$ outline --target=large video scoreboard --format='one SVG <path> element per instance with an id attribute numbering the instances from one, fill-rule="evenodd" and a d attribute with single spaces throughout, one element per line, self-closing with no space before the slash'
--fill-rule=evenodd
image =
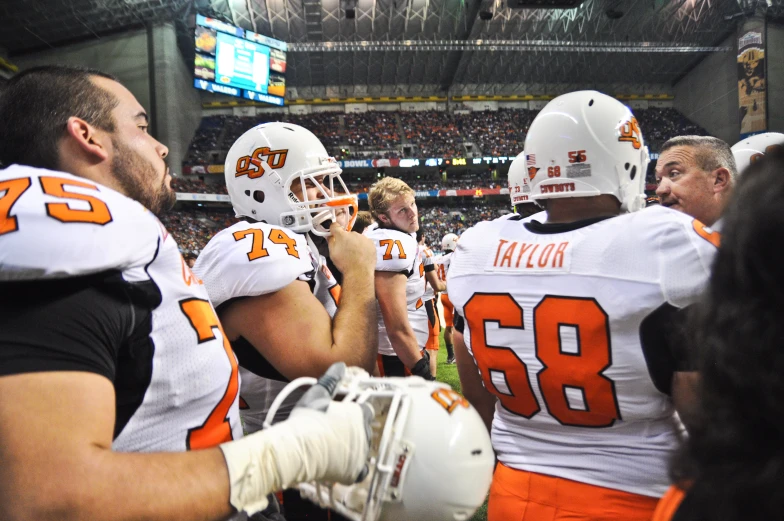
<path id="1" fill-rule="evenodd" d="M 218 20 L 197 15 L 197 24 L 195 30 L 195 75 L 194 86 L 200 89 L 275 105 L 283 106 L 285 97 L 286 43 L 224 23 Z"/>

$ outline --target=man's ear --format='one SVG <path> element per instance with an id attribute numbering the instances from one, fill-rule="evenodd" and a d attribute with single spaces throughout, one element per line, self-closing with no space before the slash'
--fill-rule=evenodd
<path id="1" fill-rule="evenodd" d="M 714 176 L 714 192 L 720 192 L 728 190 L 731 184 L 731 175 L 728 169 L 724 167 L 721 167 L 713 172 Z"/>
<path id="2" fill-rule="evenodd" d="M 378 214 L 378 221 L 383 224 L 386 225 L 390 224 L 390 221 L 387 215 L 383 214 Z"/>
<path id="3" fill-rule="evenodd" d="M 71 116 L 67 121 L 66 126 L 66 131 L 69 138 L 86 154 L 98 162 L 106 160 L 109 156 L 109 151 L 107 148 L 109 138 L 107 133 L 98 131 L 97 129 L 80 118 Z"/>

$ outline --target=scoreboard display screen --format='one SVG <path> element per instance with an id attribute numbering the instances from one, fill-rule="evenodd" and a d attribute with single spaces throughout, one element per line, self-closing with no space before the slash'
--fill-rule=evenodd
<path id="1" fill-rule="evenodd" d="M 200 89 L 248 99 L 265 103 L 282 106 L 285 99 L 286 43 L 233 26 L 217 20 L 198 15 L 195 33 L 195 43 L 194 86 Z"/>

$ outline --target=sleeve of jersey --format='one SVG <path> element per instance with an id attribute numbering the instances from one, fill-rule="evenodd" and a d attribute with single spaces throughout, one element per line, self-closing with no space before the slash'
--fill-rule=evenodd
<path id="1" fill-rule="evenodd" d="M 377 258 L 376 271 L 392 272 L 409 274 L 415 264 L 416 257 L 419 253 L 416 241 L 412 236 L 404 233 L 390 230 L 380 229 L 375 229 L 367 236 L 375 243 L 377 254 Z"/>
<path id="2" fill-rule="evenodd" d="M 684 215 L 678 214 L 673 226 L 663 227 L 659 236 L 660 274 L 663 295 L 666 301 L 677 308 L 683 308 L 695 302 L 706 288 L 719 241 L 719 234 L 705 227 L 698 221 Z"/>
<path id="3" fill-rule="evenodd" d="M 111 270 L 123 270 L 135 266 L 144 266 L 152 260 L 166 232 L 155 217 L 140 204 L 108 188 L 61 174 L 37 169 L 19 171 L 35 176 L 71 195 L 76 194 L 73 198 L 54 197 L 40 192 L 43 182 L 31 182 L 29 188 L 14 204 L 14 216 L 19 227 L 15 232 L 0 235 L 0 280 L 52 279 L 86 275 Z"/>
<path id="4" fill-rule="evenodd" d="M 233 298 L 258 296 L 277 292 L 296 280 L 311 280 L 317 265 L 312 258 L 309 247 L 304 236 L 262 223 L 240 223 L 221 232 L 210 241 L 199 257 L 193 269 L 195 274 L 203 280 L 211 301 L 216 307 Z M 280 241 L 280 237 L 285 237 L 289 242 Z M 269 237 L 274 237 L 277 242 L 273 242 Z"/>
<path id="5" fill-rule="evenodd" d="M 483 241 L 496 233 L 495 228 L 490 222 L 481 222 L 465 231 L 461 236 L 455 251 L 450 254 L 446 266 L 446 283 L 449 290 L 449 297 L 457 312 L 462 313 L 463 306 L 473 290 L 472 275 L 482 272 L 482 252 L 484 248 Z"/>

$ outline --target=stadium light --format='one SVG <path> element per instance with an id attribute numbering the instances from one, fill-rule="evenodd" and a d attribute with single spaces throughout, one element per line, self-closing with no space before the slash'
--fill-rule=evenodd
<path id="1" fill-rule="evenodd" d="M 702 53 L 725 52 L 733 50 L 729 47 L 692 45 L 687 43 L 655 42 L 627 42 L 623 43 L 607 42 L 582 42 L 551 40 L 488 40 L 448 40 L 364 41 L 342 42 L 309 42 L 289 43 L 288 48 L 289 52 L 345 52 L 368 51 L 536 51 L 586 53 Z"/>
<path id="2" fill-rule="evenodd" d="M 509 8 L 513 8 L 534 9 L 538 8 L 551 9 L 570 9 L 577 8 L 586 1 L 584 0 L 508 0 L 507 4 Z"/>

